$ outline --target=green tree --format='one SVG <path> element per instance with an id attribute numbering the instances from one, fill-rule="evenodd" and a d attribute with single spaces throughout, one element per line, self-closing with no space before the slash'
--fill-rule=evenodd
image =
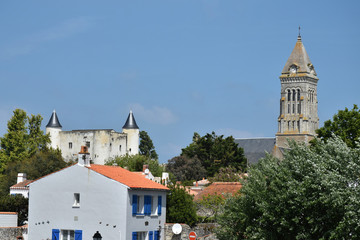
<path id="1" fill-rule="evenodd" d="M 144 165 L 148 165 L 149 169 L 154 176 L 161 176 L 163 169 L 161 165 L 159 164 L 157 159 L 152 159 L 144 155 L 137 154 L 135 155 L 131 155 L 127 154 L 125 155 L 116 157 L 107 161 L 106 161 L 105 165 L 116 165 L 127 169 L 130 171 L 142 171 Z"/>
<path id="2" fill-rule="evenodd" d="M 201 200 L 197 201 L 197 209 L 199 209 L 199 211 L 206 212 L 206 216 L 204 220 L 207 222 L 216 222 L 218 214 L 225 202 L 225 197 L 220 193 L 216 193 L 211 195 L 210 194 L 203 196 Z"/>
<path id="3" fill-rule="evenodd" d="M 227 167 L 219 169 L 219 172 L 215 173 L 214 177 L 210 178 L 209 179 L 210 182 L 239 182 L 241 178 L 241 174 L 243 174 L 235 168 L 230 166 Z"/>
<path id="4" fill-rule="evenodd" d="M 329 139 L 325 142 L 319 142 L 310 148 L 302 144 L 298 145 L 294 142 L 290 143 L 291 149 L 287 152 L 282 160 L 277 159 L 268 155 L 256 165 L 249 169 L 248 177 L 244 182 L 240 195 L 229 198 L 226 202 L 223 214 L 217 219 L 220 226 L 217 230 L 217 235 L 220 240 L 251 239 L 360 239 L 360 182 L 359 178 L 360 166 L 360 147 L 349 148 L 339 137 Z"/>
<path id="5" fill-rule="evenodd" d="M 190 226 L 194 226 L 197 222 L 196 207 L 193 201 L 193 197 L 186 191 L 185 187 L 178 185 L 169 185 L 170 192 L 167 197 L 166 220 L 166 222 L 171 223 L 184 223 Z"/>
<path id="6" fill-rule="evenodd" d="M 196 180 L 196 181 L 201 179 L 207 175 L 205 168 L 202 165 L 200 161 L 196 156 L 192 158 L 188 158 L 187 156 L 178 156 L 169 160 L 166 166 L 166 171 L 173 173 L 175 176 L 177 181 Z"/>
<path id="7" fill-rule="evenodd" d="M 0 212 L 17 212 L 18 214 L 18 226 L 20 226 L 24 225 L 24 222 L 27 221 L 28 217 L 28 199 L 23 197 L 22 195 L 16 195 L 14 196 L 7 195 L 0 197 Z"/>
<path id="8" fill-rule="evenodd" d="M 158 155 L 155 150 L 155 148 L 151 139 L 146 131 L 140 131 L 140 142 L 139 147 L 140 155 L 144 155 L 152 159 L 158 159 Z"/>
<path id="9" fill-rule="evenodd" d="M 238 147 L 238 145 L 234 142 L 234 138 L 232 136 L 224 138 L 223 135 L 218 136 L 213 131 L 210 135 L 209 133 L 202 137 L 198 133 L 194 133 L 193 141 L 190 145 L 183 149 L 181 155 L 184 156 L 184 155 L 190 158 L 197 157 L 201 162 L 204 168 L 206 169 L 208 177 L 212 177 L 222 167 L 232 166 L 238 170 L 245 171 L 247 161 L 242 148 Z"/>
<path id="10" fill-rule="evenodd" d="M 48 149 L 44 149 L 46 150 L 36 152 L 33 156 L 29 158 L 22 161 L 12 162 L 9 163 L 0 179 L 0 196 L 6 196 L 9 192 L 9 187 L 16 184 L 17 176 L 18 173 L 26 173 L 28 179 L 34 180 L 51 173 L 59 170 L 73 163 L 70 162 L 68 163 L 63 160 L 60 150 Z"/>
<path id="11" fill-rule="evenodd" d="M 333 116 L 333 120 L 328 120 L 324 122 L 324 126 L 316 130 L 318 137 L 325 141 L 332 137 L 332 133 L 338 136 L 350 147 L 355 147 L 358 140 L 359 142 L 360 134 L 360 109 L 355 104 L 352 109 L 345 108 L 345 110 L 339 110 L 338 113 Z"/>
<path id="12" fill-rule="evenodd" d="M 31 115 L 31 117 L 27 116 L 26 112 L 20 109 L 15 109 L 12 118 L 8 122 L 7 126 L 8 126 L 7 132 L 0 140 L 1 151 L 0 152 L 0 173 L 4 170 L 6 166 L 9 162 L 16 162 L 21 161 L 32 156 L 36 151 L 46 149 L 46 144 L 50 142 L 49 136 L 44 134 L 44 133 L 41 129 L 41 125 L 42 117 L 39 115 Z"/>

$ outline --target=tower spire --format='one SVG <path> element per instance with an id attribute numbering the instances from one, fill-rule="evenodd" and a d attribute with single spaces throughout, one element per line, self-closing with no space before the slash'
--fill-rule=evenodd
<path id="1" fill-rule="evenodd" d="M 301 40 L 301 27 L 299 25 L 299 29 L 298 40 Z"/>
<path id="2" fill-rule="evenodd" d="M 47 125 L 46 124 L 46 128 L 50 127 L 51 128 L 62 128 L 62 126 L 59 121 L 55 110 L 53 110 L 53 112 Z"/>
<path id="3" fill-rule="evenodd" d="M 127 120 L 123 127 L 123 129 L 139 129 L 138 125 L 136 123 L 135 119 L 133 115 L 133 113 L 130 109 L 130 112 L 128 116 Z"/>

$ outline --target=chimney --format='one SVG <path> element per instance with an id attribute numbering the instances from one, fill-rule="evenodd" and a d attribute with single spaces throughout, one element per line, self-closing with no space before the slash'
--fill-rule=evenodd
<path id="1" fill-rule="evenodd" d="M 88 151 L 88 147 L 86 146 L 81 146 L 81 150 L 78 155 L 78 165 L 88 167 L 90 167 L 90 153 Z"/>
<path id="2" fill-rule="evenodd" d="M 19 183 L 27 180 L 26 175 L 26 173 L 18 173 L 17 180 L 17 185 Z"/>

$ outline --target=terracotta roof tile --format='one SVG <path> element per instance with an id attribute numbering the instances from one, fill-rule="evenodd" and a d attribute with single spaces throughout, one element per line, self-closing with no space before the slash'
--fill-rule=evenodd
<path id="1" fill-rule="evenodd" d="M 242 186 L 240 182 L 215 182 L 213 183 L 202 191 L 194 197 L 194 201 L 198 201 L 202 199 L 204 197 L 202 196 L 213 195 L 220 195 L 224 196 L 224 194 L 229 194 L 233 195 L 238 192 L 241 188 L 241 186 Z"/>
<path id="2" fill-rule="evenodd" d="M 16 212 L 0 212 L 0 215 L 15 215 L 19 213 Z"/>
<path id="3" fill-rule="evenodd" d="M 140 189 L 150 189 L 169 190 L 168 188 L 160 184 L 145 178 L 137 173 L 128 171 L 128 170 L 122 168 L 117 166 L 108 166 L 104 165 L 90 164 L 92 165 L 88 168 L 96 172 L 105 176 L 121 183 L 131 188 Z"/>
<path id="4" fill-rule="evenodd" d="M 25 180 L 25 181 L 18 183 L 10 187 L 10 189 L 17 189 L 21 188 L 26 189 L 30 188 L 27 186 L 32 182 L 34 181 L 32 180 Z"/>

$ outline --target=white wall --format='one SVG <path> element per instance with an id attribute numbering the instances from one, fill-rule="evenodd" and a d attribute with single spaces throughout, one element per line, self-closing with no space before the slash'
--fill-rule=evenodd
<path id="1" fill-rule="evenodd" d="M 18 216 L 17 213 L 0 213 L 0 227 L 17 227 Z"/>
<path id="2" fill-rule="evenodd" d="M 120 156 L 126 154 L 127 142 L 127 135 L 123 133 L 119 133 L 112 130 L 78 130 L 74 131 L 63 131 L 59 134 L 60 140 L 60 148 L 62 151 L 62 155 L 65 160 L 77 160 L 77 155 L 80 150 L 81 146 L 85 146 L 86 142 L 90 142 L 90 147 L 88 150 L 90 154 L 90 159 L 96 164 L 103 164 L 111 157 Z M 69 148 L 70 141 L 72 144 L 72 149 Z"/>

